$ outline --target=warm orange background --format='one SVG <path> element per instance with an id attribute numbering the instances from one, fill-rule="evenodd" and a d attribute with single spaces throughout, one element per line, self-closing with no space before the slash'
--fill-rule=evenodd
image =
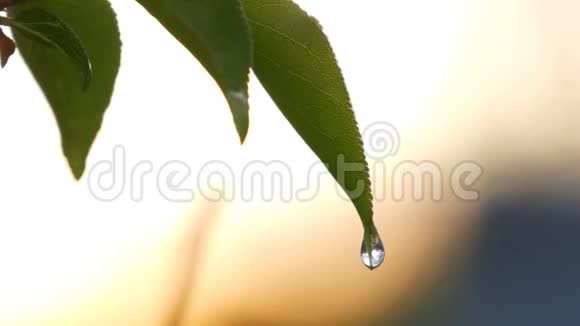
<path id="1" fill-rule="evenodd" d="M 215 206 L 199 199 L 187 204 L 166 203 L 154 190 L 154 180 L 149 180 L 144 202 L 134 203 L 126 196 L 113 203 L 98 202 L 88 193 L 85 180 L 75 183 L 61 155 L 57 127 L 48 107 L 21 60 L 15 57 L 0 75 L 0 147 L 0 325 L 157 325 L 170 319 L 193 271 L 195 276 L 188 302 L 187 320 L 193 324 L 296 323 L 354 324 L 397 313 L 415 301 L 460 255 L 469 243 L 481 203 L 462 203 L 447 194 L 443 202 L 376 202 L 376 220 L 388 250 L 385 265 L 371 273 L 361 265 L 358 255 L 362 231 L 354 209 L 335 194 L 333 181 L 326 177 L 319 199 L 305 203 L 233 202 Z M 321 21 L 333 44 L 347 80 L 361 127 L 379 121 L 391 121 L 402 134 L 401 152 L 387 164 L 408 160 L 437 162 L 446 172 L 460 160 L 477 160 L 487 172 L 479 185 L 484 200 L 497 189 L 510 189 L 513 180 L 495 176 L 509 174 L 515 179 L 568 171 L 578 159 L 580 138 L 576 128 L 580 95 L 580 2 L 560 0 L 540 2 L 522 0 L 418 1 L 297 1 Z M 239 147 L 229 111 L 218 89 L 196 61 L 133 1 L 112 1 L 118 12 L 124 43 L 123 64 L 113 101 L 89 162 L 109 159 L 115 144 L 125 145 L 131 163 L 150 159 L 157 167 L 170 160 L 182 160 L 194 165 L 218 158 L 238 167 L 251 160 L 282 160 L 292 165 L 299 179 L 316 159 L 282 117 L 254 77 L 251 82 L 252 126 L 246 145 Z"/>

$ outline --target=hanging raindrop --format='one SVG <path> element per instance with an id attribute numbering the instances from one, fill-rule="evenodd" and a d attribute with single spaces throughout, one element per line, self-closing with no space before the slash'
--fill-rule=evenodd
<path id="1" fill-rule="evenodd" d="M 374 225 L 371 227 L 366 229 L 365 232 L 361 248 L 361 259 L 365 266 L 371 270 L 372 270 L 378 267 L 383 263 L 385 256 L 385 252 L 383 243 L 377 230 Z"/>

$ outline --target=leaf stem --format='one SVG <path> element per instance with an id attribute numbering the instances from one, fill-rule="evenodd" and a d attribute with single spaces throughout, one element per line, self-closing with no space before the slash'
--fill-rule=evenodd
<path id="1" fill-rule="evenodd" d="M 12 24 L 12 19 L 7 17 L 1 16 L 0 17 L 0 26 L 11 26 Z"/>

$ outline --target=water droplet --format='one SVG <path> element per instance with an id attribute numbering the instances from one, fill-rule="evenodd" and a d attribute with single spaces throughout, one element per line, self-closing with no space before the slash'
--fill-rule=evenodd
<path id="1" fill-rule="evenodd" d="M 365 230 L 364 238 L 362 243 L 361 250 L 361 259 L 365 266 L 372 270 L 379 267 L 383 263 L 385 256 L 385 252 L 383 243 L 377 230 L 375 226 L 373 226 L 369 229 Z"/>

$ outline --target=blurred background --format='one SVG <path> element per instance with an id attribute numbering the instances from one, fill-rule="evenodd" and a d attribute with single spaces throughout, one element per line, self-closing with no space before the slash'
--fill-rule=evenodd
<path id="1" fill-rule="evenodd" d="M 167 201 L 158 191 L 154 173 L 143 180 L 143 200 L 135 202 L 127 190 L 114 202 L 101 202 L 90 193 L 86 178 L 75 183 L 61 152 L 58 130 L 50 109 L 20 58 L 14 57 L 0 75 L 2 102 L 0 109 L 0 325 L 404 325 L 577 325 L 580 320 L 580 267 L 577 250 L 580 246 L 580 133 L 577 126 L 580 119 L 580 2 L 563 0 L 544 2 L 525 0 L 360 1 L 300 0 L 299 4 L 320 21 L 333 44 L 344 73 L 362 129 L 384 120 L 397 128 L 401 144 L 397 154 L 370 160 L 376 189 L 387 189 L 385 197 L 375 202 L 375 219 L 388 253 L 382 267 L 370 273 L 360 262 L 359 254 L 362 229 L 354 208 L 337 193 L 331 177 L 321 177 L 319 193 L 313 201 L 266 200 L 211 202 L 196 193 L 193 199 L 179 203 Z M 254 160 L 284 162 L 291 166 L 296 183 L 303 186 L 316 157 L 288 124 L 253 76 L 251 82 L 251 129 L 246 144 L 240 148 L 227 104 L 216 85 L 195 60 L 152 18 L 133 1 L 112 0 L 119 17 L 124 46 L 122 66 L 112 104 L 87 166 L 111 159 L 116 145 L 125 148 L 128 168 L 146 160 L 157 172 L 167 161 L 187 162 L 194 176 L 206 162 L 220 160 L 237 171 Z M 381 166 L 432 161 L 447 175 L 461 162 L 476 162 L 485 173 L 472 187 L 480 193 L 478 201 L 465 201 L 451 193 L 446 177 L 442 200 L 391 200 L 389 175 L 379 174 Z"/>

